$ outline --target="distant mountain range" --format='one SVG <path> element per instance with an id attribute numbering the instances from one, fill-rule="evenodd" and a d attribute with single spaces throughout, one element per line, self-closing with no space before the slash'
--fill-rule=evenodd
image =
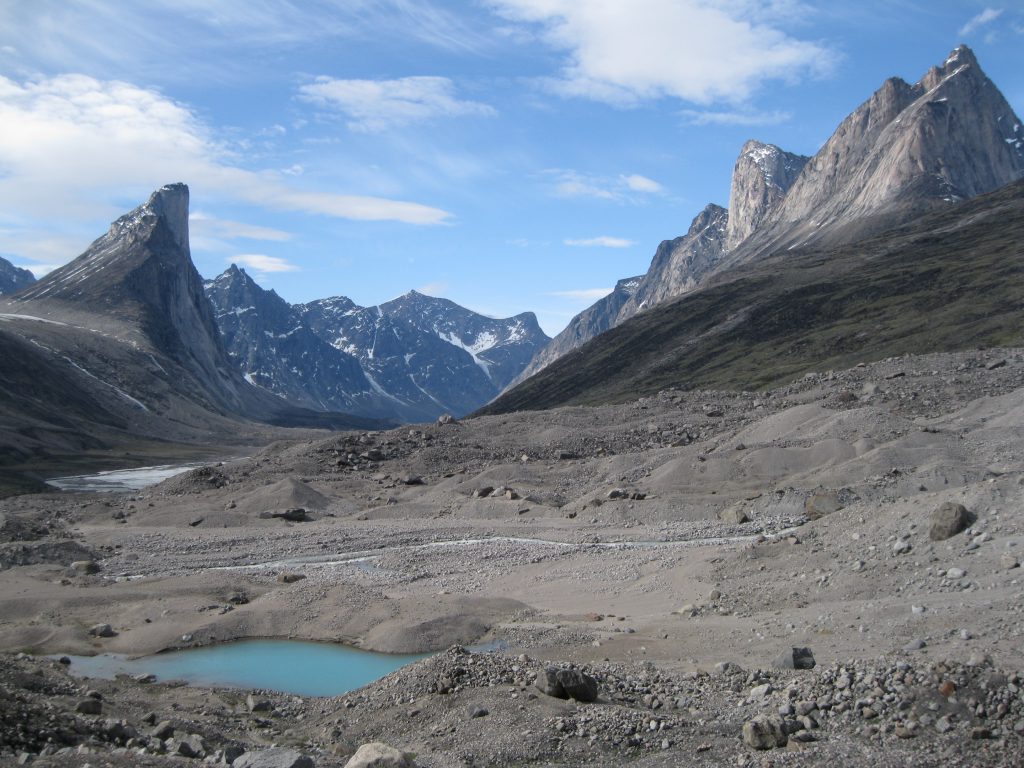
<path id="1" fill-rule="evenodd" d="M 614 292 L 575 317 L 516 380 L 519 384 L 564 355 L 641 312 L 712 283 L 738 265 L 796 248 L 834 246 L 855 242 L 924 214 L 1002 187 L 1024 176 L 1024 128 L 1005 98 L 982 71 L 972 50 L 961 45 L 939 66 L 933 67 L 913 86 L 898 78 L 887 80 L 875 94 L 847 117 L 813 158 L 792 154 L 774 146 L 750 140 L 742 149 L 733 172 L 728 211 L 711 203 L 695 218 L 686 235 L 661 243 L 646 275 L 621 281 Z"/>
<path id="2" fill-rule="evenodd" d="M 532 312 L 499 321 L 473 312 L 447 300 L 412 292 L 378 306 L 360 307 L 346 297 L 334 297 L 292 306 L 272 292 L 260 288 L 243 270 L 233 266 L 204 287 L 213 307 L 229 354 L 250 382 L 301 406 L 414 422 L 432 420 L 445 413 L 461 416 L 482 406 L 501 393 L 550 339 L 542 332 Z"/>

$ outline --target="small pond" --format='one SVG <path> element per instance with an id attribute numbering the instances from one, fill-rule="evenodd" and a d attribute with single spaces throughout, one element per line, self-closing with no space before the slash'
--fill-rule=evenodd
<path id="1" fill-rule="evenodd" d="M 152 674 L 162 681 L 182 680 L 193 685 L 268 689 L 304 696 L 337 696 L 365 685 L 425 656 L 372 653 L 337 644 L 286 640 L 247 640 L 165 653 L 133 659 L 121 655 L 71 656 L 70 671 L 77 676 L 111 679 L 122 673 L 131 675 Z"/>
<path id="2" fill-rule="evenodd" d="M 47 480 L 47 484 L 64 491 L 107 492 L 116 492 L 135 491 L 163 481 L 170 477 L 204 466 L 203 462 L 186 464 L 153 466 L 130 469 L 105 471 L 93 474 L 58 477 Z"/>

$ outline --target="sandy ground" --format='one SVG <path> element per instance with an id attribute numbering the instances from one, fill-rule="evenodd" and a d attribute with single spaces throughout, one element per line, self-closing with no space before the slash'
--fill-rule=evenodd
<path id="1" fill-rule="evenodd" d="M 760 764 L 761 754 L 738 740 L 743 722 L 758 711 L 777 712 L 815 687 L 834 685 L 844 665 L 895 683 L 865 687 L 866 695 L 818 724 L 802 748 L 767 752 L 777 764 L 813 764 L 839 757 L 860 764 L 910 764 L 966 759 L 982 764 L 1019 764 L 1024 707 L 1014 676 L 1024 660 L 1021 560 L 1024 556 L 1024 353 L 1014 349 L 893 359 L 840 372 L 817 373 L 773 393 L 666 392 L 631 404 L 484 418 L 272 445 L 249 458 L 191 472 L 142 491 L 120 495 L 48 494 L 0 501 L 0 648 L 37 654 L 113 652 L 140 654 L 248 637 L 289 637 L 343 642 L 389 652 L 426 651 L 499 639 L 507 651 L 463 659 L 453 650 L 342 700 L 315 700 L 281 710 L 297 745 L 324 765 L 340 764 L 361 740 L 380 739 L 417 752 L 421 765 L 626 763 L 672 765 L 685 754 L 697 764 Z M 997 723 L 978 702 L 946 729 L 926 710 L 920 738 L 897 737 L 923 693 L 904 706 L 903 691 L 955 673 L 976 686 L 980 674 L 1001 676 L 978 689 L 1010 698 Z M 564 702 L 535 692 L 538 660 L 585 666 L 599 680 L 605 705 Z M 125 713 L 173 705 L 197 718 L 196 690 L 158 685 L 124 691 L 125 681 L 108 692 L 132 701 Z M 770 671 L 780 654 L 793 647 L 810 647 L 818 666 L 787 689 Z M 948 502 L 963 505 L 971 516 L 969 528 L 941 541 L 928 536 L 934 510 Z M 159 750 L 105 741 L 90 758 L 160 762 Z M 650 728 L 645 711 L 661 717 L 668 705 L 650 706 L 660 684 L 676 722 Z M 439 694 L 437 679 L 472 666 L 465 683 Z M 736 706 L 763 679 L 775 690 L 743 709 Z M 607 737 L 632 716 L 647 729 L 618 740 Z M 615 681 L 643 678 L 646 692 L 630 700 Z M 52 662 L 9 659 L 12 666 L 50 665 L 39 674 L 60 676 Z M 231 737 L 250 748 L 274 740 L 238 732 Z M 97 639 L 88 629 L 109 622 L 116 635 Z M 469 718 L 464 707 L 479 701 L 490 714 Z M 301 506 L 306 521 L 272 516 Z M 243 705 L 225 691 L 227 712 Z M 731 678 L 721 661 L 744 668 Z M 863 715 L 878 699 L 886 711 Z"/>

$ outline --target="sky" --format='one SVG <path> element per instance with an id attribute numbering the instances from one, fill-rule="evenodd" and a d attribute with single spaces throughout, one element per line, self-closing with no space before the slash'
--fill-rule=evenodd
<path id="1" fill-rule="evenodd" d="M 727 206 L 731 170 L 744 141 L 754 138 L 803 154 L 815 154 L 841 120 L 892 75 L 913 82 L 965 42 L 1017 112 L 1024 115 L 1024 1 L 866 0 L 856 3 L 774 0 L 151 0 L 0 0 L 0 256 L 40 275 L 75 258 L 118 217 L 165 183 L 184 181 L 191 189 L 191 255 L 202 276 L 212 278 L 234 263 L 293 304 L 341 294 L 367 307 L 416 289 L 497 318 L 532 310 L 551 336 L 622 278 L 645 273 L 659 242 L 685 234 L 693 217 L 709 202 Z"/>

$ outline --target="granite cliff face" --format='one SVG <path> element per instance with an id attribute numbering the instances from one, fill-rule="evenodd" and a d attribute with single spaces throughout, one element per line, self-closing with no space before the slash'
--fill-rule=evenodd
<path id="1" fill-rule="evenodd" d="M 793 247 L 815 243 L 834 246 L 856 241 L 929 212 L 998 189 L 1024 176 L 1024 128 L 1003 96 L 982 71 L 971 49 L 961 45 L 939 66 L 933 67 L 914 86 L 894 77 L 847 117 L 820 151 L 810 159 L 755 140 L 745 143 L 733 170 L 729 211 L 710 204 L 698 215 L 685 236 L 661 243 L 647 272 L 624 302 L 602 300 L 578 316 L 528 367 L 531 374 L 644 310 L 692 291 L 740 264 L 758 260 Z"/>
<path id="2" fill-rule="evenodd" d="M 786 245 L 820 238 L 835 242 L 850 239 L 849 228 L 858 236 L 865 230 L 851 223 L 861 221 L 876 229 L 937 207 L 990 192 L 1024 176 L 1024 130 L 1009 104 L 981 69 L 972 51 L 964 45 L 954 50 L 941 66 L 932 67 L 914 86 L 893 77 L 843 121 L 824 147 L 810 160 L 760 234 L 762 240 Z"/>
<path id="3" fill-rule="evenodd" d="M 16 267 L 8 261 L 0 257 L 0 295 L 14 293 L 30 285 L 35 282 L 35 276 L 28 270 Z"/>
<path id="4" fill-rule="evenodd" d="M 731 250 L 758 230 L 766 219 L 779 207 L 810 158 L 786 152 L 776 146 L 751 140 L 744 145 L 734 168 L 730 193 L 728 233 L 725 244 L 725 250 Z"/>

